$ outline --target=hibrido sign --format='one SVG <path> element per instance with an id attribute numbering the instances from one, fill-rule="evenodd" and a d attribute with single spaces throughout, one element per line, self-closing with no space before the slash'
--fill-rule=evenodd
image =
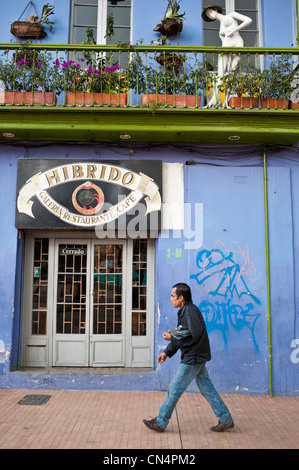
<path id="1" fill-rule="evenodd" d="M 140 202 L 144 207 L 144 216 L 161 209 L 161 192 L 162 166 L 161 162 L 143 161 L 72 161 L 27 159 L 19 160 L 17 197 L 16 228 L 76 226 L 82 228 L 98 227 L 116 220 L 125 215 L 129 216 L 133 214 L 136 209 L 140 210 Z"/>

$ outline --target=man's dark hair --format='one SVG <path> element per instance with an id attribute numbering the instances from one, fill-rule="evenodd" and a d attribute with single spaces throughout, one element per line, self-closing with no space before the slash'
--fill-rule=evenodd
<path id="1" fill-rule="evenodd" d="M 177 289 L 176 290 L 177 297 L 183 296 L 186 302 L 192 301 L 191 290 L 189 286 L 187 284 L 183 283 L 178 283 L 176 284 L 172 287 Z"/>

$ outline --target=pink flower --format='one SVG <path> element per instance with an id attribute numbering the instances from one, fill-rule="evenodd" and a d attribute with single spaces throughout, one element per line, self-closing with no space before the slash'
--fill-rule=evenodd
<path id="1" fill-rule="evenodd" d="M 26 62 L 24 58 L 22 59 L 18 62 L 18 64 L 20 67 L 24 65 L 25 63 L 28 67 L 29 63 L 27 60 Z"/>

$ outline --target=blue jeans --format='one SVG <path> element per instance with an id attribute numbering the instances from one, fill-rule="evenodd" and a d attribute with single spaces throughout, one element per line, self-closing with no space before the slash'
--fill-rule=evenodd
<path id="1" fill-rule="evenodd" d="M 176 404 L 181 396 L 193 379 L 195 379 L 200 392 L 204 396 L 211 406 L 219 421 L 225 424 L 232 422 L 232 418 L 228 409 L 219 395 L 210 379 L 204 362 L 191 365 L 181 363 L 176 374 L 170 383 L 167 394 L 156 418 L 156 422 L 160 428 L 166 428 Z"/>

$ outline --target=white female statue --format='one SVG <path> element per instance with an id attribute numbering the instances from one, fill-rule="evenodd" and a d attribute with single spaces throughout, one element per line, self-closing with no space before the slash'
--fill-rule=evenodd
<path id="1" fill-rule="evenodd" d="M 251 24 L 252 20 L 250 17 L 240 14 L 234 11 L 230 13 L 223 15 L 223 10 L 221 6 L 209 5 L 202 11 L 202 17 L 204 20 L 209 22 L 217 20 L 220 22 L 220 27 L 219 34 L 223 47 L 244 47 L 244 42 L 239 32 L 239 31 Z M 240 56 L 236 54 L 231 55 L 227 54 L 219 54 L 218 59 L 218 70 L 217 83 L 212 97 L 208 104 L 208 107 L 216 107 L 220 105 L 220 88 L 225 72 L 235 70 L 240 60 Z M 223 106 L 227 107 L 227 96 L 226 94 Z M 239 25 L 238 21 L 242 22 Z"/>

